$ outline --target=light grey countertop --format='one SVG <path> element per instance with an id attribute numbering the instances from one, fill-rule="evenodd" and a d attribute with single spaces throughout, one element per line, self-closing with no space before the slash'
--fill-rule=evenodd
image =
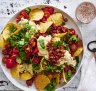
<path id="1" fill-rule="evenodd" d="M 96 18 L 89 24 L 83 24 L 77 21 L 75 17 L 75 12 L 76 8 L 81 2 L 85 1 L 89 1 L 94 3 L 95 4 L 96 4 L 96 0 L 0 0 L 0 31 L 1 33 L 2 29 L 4 26 L 13 15 L 18 11 L 24 8 L 24 7 L 38 4 L 51 4 L 63 10 L 71 16 L 77 23 L 80 29 L 81 33 L 83 37 L 84 45 L 85 48 L 87 44 L 87 43 L 92 40 L 96 40 Z M 11 90 L 15 91 L 16 89 L 16 91 L 20 90 L 20 89 L 16 87 L 7 79 L 2 70 L 0 66 L 0 90 Z M 69 85 L 61 90 L 59 91 L 76 91 L 77 88 L 80 80 L 80 76 L 81 72 L 80 70 L 74 79 L 73 79 Z"/>

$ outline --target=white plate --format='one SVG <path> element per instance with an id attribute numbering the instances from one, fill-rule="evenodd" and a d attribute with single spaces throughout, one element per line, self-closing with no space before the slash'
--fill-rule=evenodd
<path id="1" fill-rule="evenodd" d="M 2 63 L 2 61 L 0 61 L 0 64 L 3 71 L 6 76 L 14 85 L 23 90 L 28 91 L 37 91 L 34 85 L 34 83 L 31 87 L 27 87 L 26 83 L 24 82 L 26 81 L 16 80 L 11 76 L 11 75 L 9 71 Z M 56 12 L 61 12 L 65 18 L 66 17 L 68 19 L 68 23 L 67 21 L 66 26 L 68 26 L 70 28 L 74 28 L 75 29 L 77 34 L 78 34 L 81 39 L 82 39 L 82 38 L 79 28 L 72 18 L 67 14 L 63 11 L 59 9 L 55 8 L 57 7 L 51 6 L 52 7 L 54 8 Z M 78 72 L 80 68 L 82 62 L 80 62 L 80 63 L 76 73 L 70 80 L 66 85 L 63 84 L 56 88 L 56 90 L 58 90 L 65 86 L 67 86 L 72 80 L 76 75 Z M 34 6 L 30 6 L 31 9 L 40 8 L 48 6 L 49 6 L 51 5 L 36 5 Z M 19 12 L 13 16 L 9 21 L 9 22 L 13 21 L 11 22 L 15 22 L 16 18 L 20 12 Z M 2 50 L 0 50 L 0 60 L 2 60 Z M 83 59 L 83 53 L 85 52 L 83 52 L 80 58 L 80 61 Z"/>

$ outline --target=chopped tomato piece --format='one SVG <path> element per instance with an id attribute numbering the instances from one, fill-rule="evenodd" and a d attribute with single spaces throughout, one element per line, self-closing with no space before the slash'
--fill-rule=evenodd
<path id="1" fill-rule="evenodd" d="M 6 67 L 10 69 L 16 66 L 17 62 L 16 64 L 15 58 L 12 57 L 6 60 Z"/>

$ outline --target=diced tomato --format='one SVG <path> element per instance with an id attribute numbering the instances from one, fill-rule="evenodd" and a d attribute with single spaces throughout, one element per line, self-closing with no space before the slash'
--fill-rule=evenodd
<path id="1" fill-rule="evenodd" d="M 32 77 L 32 78 L 26 81 L 27 86 L 31 86 L 35 78 L 36 77 Z"/>
<path id="2" fill-rule="evenodd" d="M 50 12 L 50 14 L 53 14 L 54 12 L 54 8 L 50 7 L 46 7 L 41 9 L 45 12 L 46 11 Z"/>
<path id="3" fill-rule="evenodd" d="M 34 64 L 38 64 L 40 62 L 41 58 L 40 56 L 34 56 L 32 61 L 33 61 Z"/>
<path id="4" fill-rule="evenodd" d="M 69 20 L 66 18 L 64 18 L 64 21 L 67 22 Z"/>
<path id="5" fill-rule="evenodd" d="M 19 51 L 17 48 L 16 48 L 13 48 L 13 53 L 17 53 L 18 55 Z"/>
<path id="6" fill-rule="evenodd" d="M 5 65 L 7 59 L 10 57 L 3 57 L 2 60 L 2 61 Z"/>
<path id="7" fill-rule="evenodd" d="M 44 17 L 48 18 L 50 15 L 51 14 L 47 11 L 44 12 Z"/>
<path id="8" fill-rule="evenodd" d="M 69 45 L 72 45 L 74 43 L 71 41 L 70 40 Z"/>
<path id="9" fill-rule="evenodd" d="M 69 32 L 71 35 L 75 35 L 75 30 L 73 29 L 69 29 Z"/>
<path id="10" fill-rule="evenodd" d="M 78 45 L 79 44 L 75 43 L 71 45 L 70 44 L 70 49 L 73 53 L 74 52 L 77 50 L 78 46 Z"/>
<path id="11" fill-rule="evenodd" d="M 10 69 L 16 66 L 17 62 L 16 64 L 15 58 L 12 57 L 6 60 L 6 67 Z"/>
<path id="12" fill-rule="evenodd" d="M 19 56 L 19 53 L 15 53 L 11 54 L 11 57 L 14 58 Z"/>
<path id="13" fill-rule="evenodd" d="M 55 13 L 54 12 L 54 8 L 50 7 L 49 8 L 50 15 L 51 14 Z"/>
<path id="14" fill-rule="evenodd" d="M 36 54 L 37 54 L 39 50 L 38 51 L 38 47 L 36 47 L 35 49 L 34 47 L 33 53 Z"/>
<path id="15" fill-rule="evenodd" d="M 20 22 L 18 21 L 22 20 L 20 19 L 25 17 L 23 15 L 19 15 L 16 19 L 16 22 Z"/>
<path id="16" fill-rule="evenodd" d="M 28 19 L 29 17 L 29 16 L 25 10 L 21 11 L 19 16 L 16 18 L 16 22 L 18 22 L 22 19 L 20 18 Z"/>
<path id="17" fill-rule="evenodd" d="M 36 47 L 37 43 L 36 44 L 36 39 L 35 38 L 31 38 L 29 41 L 29 43 L 31 46 L 32 47 Z"/>
<path id="18" fill-rule="evenodd" d="M 29 16 L 25 10 L 21 11 L 20 15 L 24 16 L 25 19 L 28 19 Z"/>
<path id="19" fill-rule="evenodd" d="M 44 17 L 39 21 L 44 22 L 48 19 L 45 17 Z"/>
<path id="20" fill-rule="evenodd" d="M 64 69 L 65 72 L 69 72 L 67 71 L 70 70 L 70 66 L 67 65 Z"/>

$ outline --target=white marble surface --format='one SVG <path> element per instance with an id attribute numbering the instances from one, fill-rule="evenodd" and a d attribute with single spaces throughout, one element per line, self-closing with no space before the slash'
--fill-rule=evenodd
<path id="1" fill-rule="evenodd" d="M 86 47 L 87 43 L 92 40 L 96 40 L 96 18 L 89 24 L 83 24 L 77 21 L 75 17 L 75 10 L 78 5 L 82 2 L 85 1 L 89 1 L 95 4 L 96 6 L 96 0 L 0 0 L 0 31 L 1 33 L 2 29 L 9 19 L 18 11 L 27 6 L 39 4 L 51 4 L 63 10 L 71 16 L 77 23 L 80 29 L 81 33 L 82 34 L 84 43 L 84 47 Z M 11 90 L 15 91 L 20 90 L 20 89 L 16 87 L 7 79 L 2 71 L 1 67 L 0 69 L 0 90 Z M 80 70 L 79 73 L 77 75 L 72 81 L 69 85 L 68 87 L 64 88 L 61 90 L 59 91 L 76 91 L 77 88 L 80 80 L 80 72 L 81 74 Z M 3 82 L 1 81 L 7 81 L 5 82 L 1 83 Z M 66 8 L 63 7 L 66 6 Z"/>

